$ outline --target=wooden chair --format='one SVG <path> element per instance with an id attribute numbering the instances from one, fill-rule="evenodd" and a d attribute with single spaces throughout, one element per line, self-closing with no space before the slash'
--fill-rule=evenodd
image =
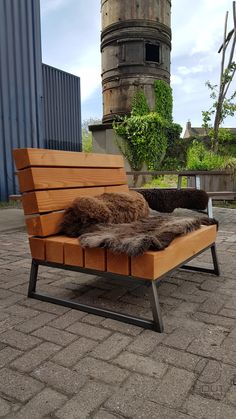
<path id="1" fill-rule="evenodd" d="M 64 209 L 78 196 L 93 196 L 107 192 L 128 192 L 127 180 L 122 157 L 117 155 L 90 154 L 39 149 L 15 149 L 14 153 L 23 205 L 32 257 L 32 262 L 28 293 L 29 297 L 57 304 L 133 324 L 146 328 L 162 332 L 163 326 L 157 291 L 157 282 L 168 273 L 179 267 L 219 275 L 215 244 L 216 236 L 216 226 L 203 226 L 198 230 L 176 239 L 163 251 L 149 251 L 138 257 L 129 257 L 124 254 L 115 254 L 102 248 L 88 249 L 82 249 L 77 239 L 59 235 L 59 225 L 62 219 Z M 38 269 L 40 265 L 68 270 L 77 271 L 103 277 L 123 279 L 125 281 L 139 281 L 150 286 L 150 298 L 153 316 L 153 321 L 83 304 L 54 297 L 36 291 Z M 213 269 L 183 266 L 187 262 L 208 248 L 212 251 Z"/>

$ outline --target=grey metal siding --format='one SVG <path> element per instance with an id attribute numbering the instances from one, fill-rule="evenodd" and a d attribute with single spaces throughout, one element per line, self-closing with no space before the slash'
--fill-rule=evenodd
<path id="1" fill-rule="evenodd" d="M 56 68 L 43 64 L 43 99 L 45 135 L 44 140 L 44 147 L 52 149 L 60 149 L 72 151 L 81 151 L 82 138 L 81 133 L 81 116 L 80 93 L 80 78 Z"/>
<path id="2" fill-rule="evenodd" d="M 42 77 L 41 36 L 40 25 L 40 7 L 39 0 L 0 0 L 0 200 L 6 200 L 10 194 L 17 192 L 17 185 L 14 173 L 14 164 L 12 154 L 12 149 L 19 147 L 43 147 L 43 139 L 44 137 L 42 119 L 42 98 L 43 94 Z"/>

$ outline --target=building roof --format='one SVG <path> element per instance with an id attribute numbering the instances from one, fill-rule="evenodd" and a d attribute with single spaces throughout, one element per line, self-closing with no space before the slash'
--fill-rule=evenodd
<path id="1" fill-rule="evenodd" d="M 202 136 L 206 135 L 206 133 L 205 128 L 201 127 L 192 127 L 191 125 L 191 121 L 188 121 L 186 125 L 186 128 L 184 133 L 183 138 L 188 138 L 194 136 Z M 224 127 L 227 129 L 229 129 L 232 135 L 236 135 L 236 128 L 230 128 Z"/>

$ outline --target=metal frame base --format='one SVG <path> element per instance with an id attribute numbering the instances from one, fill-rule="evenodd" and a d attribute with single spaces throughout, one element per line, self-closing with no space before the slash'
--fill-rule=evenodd
<path id="1" fill-rule="evenodd" d="M 106 309 L 72 301 L 54 297 L 40 292 L 36 292 L 37 279 L 39 266 L 47 266 L 52 268 L 56 268 L 92 274 L 97 276 L 118 279 L 140 283 L 144 283 L 142 279 L 133 277 L 109 273 L 85 268 L 66 265 L 40 260 L 32 259 L 30 277 L 28 291 L 28 297 L 43 301 L 48 302 L 89 313 L 131 324 L 147 329 L 153 330 L 162 333 L 164 329 L 162 319 L 157 290 L 157 281 L 153 280 L 148 282 L 145 279 L 145 283 L 150 287 L 150 300 L 153 317 L 153 320 L 133 316 Z M 173 270 L 179 267 L 186 269 L 203 272 L 212 273 L 216 275 L 220 275 L 215 246 L 215 245 L 210 246 L 213 260 L 214 269 L 207 269 L 199 267 L 186 266 L 184 265 L 176 266 Z M 206 250 L 204 248 L 199 254 Z M 164 276 L 172 271 L 172 270 L 163 275 Z M 191 259 L 198 255 L 194 255 Z"/>

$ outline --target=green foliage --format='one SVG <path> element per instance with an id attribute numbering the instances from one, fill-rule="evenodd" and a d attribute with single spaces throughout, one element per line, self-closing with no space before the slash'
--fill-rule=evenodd
<path id="1" fill-rule="evenodd" d="M 155 111 L 157 112 L 164 118 L 171 122 L 172 122 L 173 101 L 172 94 L 172 90 L 168 83 L 162 80 L 157 80 L 154 82 L 155 100 Z"/>
<path id="2" fill-rule="evenodd" d="M 207 150 L 203 143 L 195 140 L 192 145 L 188 150 L 187 157 L 187 169 L 192 170 L 206 170 L 223 169 L 236 167 L 236 159 L 229 156 L 224 156 L 217 154 L 210 150 Z"/>
<path id="3" fill-rule="evenodd" d="M 147 100 L 143 91 L 144 90 L 137 90 L 133 98 L 132 103 L 132 107 L 131 114 L 132 116 L 136 116 L 140 115 L 140 116 L 148 114 L 150 111 L 147 101 Z"/>
<path id="4" fill-rule="evenodd" d="M 123 140 L 121 141 L 118 140 L 118 145 L 122 152 L 130 163 L 133 170 L 139 170 L 145 162 L 148 169 L 153 170 L 158 168 L 161 160 L 163 159 L 167 146 L 167 134 L 169 127 L 168 121 L 164 120 L 160 115 L 155 112 L 148 113 L 150 114 L 139 116 L 135 116 L 127 117 L 126 115 L 120 123 L 114 122 L 113 127 L 115 131 Z"/>
<path id="5" fill-rule="evenodd" d="M 101 121 L 96 119 L 90 118 L 91 119 L 84 120 L 82 124 L 82 151 L 88 153 L 92 152 L 92 133 L 89 131 L 89 127 L 90 125 L 99 124 L 101 123 Z"/>

